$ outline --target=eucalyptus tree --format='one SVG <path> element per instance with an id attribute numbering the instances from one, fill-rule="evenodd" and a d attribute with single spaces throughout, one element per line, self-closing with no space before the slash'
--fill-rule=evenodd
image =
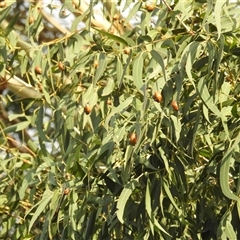
<path id="1" fill-rule="evenodd" d="M 74 0 L 48 3 L 43 1 L 21 2 L 0 1 L 0 87 L 1 93 L 0 110 L 0 239 L 27 239 L 239 239 L 240 186 L 239 175 L 239 144 L 240 90 L 239 86 L 240 22 L 239 4 L 226 1 L 197 0 L 193 1 L 172 1 L 164 0 L 156 2 L 103 1 L 89 2 Z M 58 19 L 65 19 L 66 25 L 60 23 Z M 73 16 L 69 25 L 69 14 Z"/>

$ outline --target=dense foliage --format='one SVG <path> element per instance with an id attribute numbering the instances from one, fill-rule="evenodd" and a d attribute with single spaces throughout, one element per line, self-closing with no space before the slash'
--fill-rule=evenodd
<path id="1" fill-rule="evenodd" d="M 77 15 L 69 31 L 55 31 L 50 41 L 46 35 L 50 30 L 47 21 L 53 24 L 53 18 L 47 17 L 42 5 L 30 3 L 22 13 L 18 4 L 11 3 L 0 10 L 0 94 L 0 239 L 214 239 L 240 239 L 239 217 L 240 213 L 240 167 L 239 162 L 240 120 L 240 11 L 236 3 L 206 0 L 186 1 L 171 1 L 165 0 L 156 5 L 138 1 L 133 4 L 125 19 L 117 12 L 117 3 L 104 4 L 105 21 L 110 23 L 111 28 L 105 29 L 94 18 L 93 2 L 83 11 L 78 1 L 65 1 L 60 12 L 60 17 L 67 17 L 63 13 L 67 9 Z M 87 26 L 79 32 L 78 25 L 83 20 Z M 132 18 L 138 18 L 134 26 L 128 23 Z M 127 3 L 123 11 L 129 7 Z"/>

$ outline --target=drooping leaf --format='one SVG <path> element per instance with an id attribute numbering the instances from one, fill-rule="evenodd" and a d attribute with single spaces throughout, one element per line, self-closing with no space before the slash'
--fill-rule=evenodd
<path id="1" fill-rule="evenodd" d="M 133 64 L 133 78 L 134 84 L 137 88 L 140 91 L 143 85 L 143 73 L 142 75 L 143 66 L 144 54 L 140 53 L 138 57 L 137 56 Z"/>
<path id="2" fill-rule="evenodd" d="M 37 116 L 37 120 L 36 124 L 38 129 L 39 136 L 42 141 L 50 142 L 50 139 L 48 138 L 43 130 L 44 122 L 43 124 L 44 114 L 44 108 L 42 105 L 39 109 Z"/>
<path id="3" fill-rule="evenodd" d="M 214 12 L 216 23 L 217 30 L 218 34 L 218 38 L 220 38 L 222 28 L 221 27 L 221 15 L 222 9 L 224 4 L 226 4 L 226 1 L 218 0 L 216 0 L 215 6 L 214 8 Z"/>
<path id="4" fill-rule="evenodd" d="M 158 51 L 154 50 L 152 50 L 151 53 L 152 56 L 155 61 L 158 62 L 159 65 L 161 66 L 163 74 L 165 81 L 166 83 L 167 81 L 166 73 L 165 68 L 165 66 L 162 58 Z"/>
<path id="5" fill-rule="evenodd" d="M 47 189 L 44 193 L 41 200 L 31 208 L 29 212 L 26 214 L 28 214 L 35 208 L 36 208 L 35 212 L 34 212 L 30 222 L 29 225 L 28 229 L 29 231 L 31 230 L 33 225 L 42 212 L 45 210 L 47 205 L 48 205 L 52 198 L 53 194 L 53 192 Z"/>
<path id="6" fill-rule="evenodd" d="M 107 64 L 106 60 L 105 55 L 104 53 L 100 53 L 99 58 L 99 65 L 96 71 L 93 81 L 94 86 L 95 86 L 97 82 L 102 76 L 107 66 Z"/>
<path id="7" fill-rule="evenodd" d="M 108 38 L 120 43 L 121 43 L 125 46 L 129 45 L 128 44 L 125 40 L 124 38 L 114 35 L 100 29 L 96 28 L 93 28 L 104 36 L 108 37 Z"/>
<path id="8" fill-rule="evenodd" d="M 221 161 L 220 172 L 220 185 L 224 195 L 230 199 L 237 201 L 239 201 L 240 199 L 240 197 L 236 196 L 230 189 L 229 184 L 229 173 L 230 165 L 234 160 L 232 157 L 233 151 L 240 142 L 240 132 L 234 141 L 233 141 L 232 145 L 228 148 L 223 157 Z"/>
<path id="9" fill-rule="evenodd" d="M 125 206 L 128 200 L 132 193 L 132 189 L 128 188 L 124 188 L 121 193 L 118 200 L 117 205 L 117 211 L 116 213 L 119 220 L 123 225 L 124 222 L 124 214 Z"/>

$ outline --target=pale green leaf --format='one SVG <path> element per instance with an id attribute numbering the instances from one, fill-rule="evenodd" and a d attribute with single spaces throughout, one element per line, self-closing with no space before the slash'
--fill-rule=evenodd
<path id="1" fill-rule="evenodd" d="M 116 213 L 119 220 L 123 225 L 124 221 L 123 217 L 124 217 L 125 206 L 127 202 L 127 201 L 131 195 L 132 193 L 132 189 L 126 188 L 124 188 L 121 193 L 117 203 L 117 211 Z"/>
<path id="2" fill-rule="evenodd" d="M 143 61 L 144 56 L 141 52 L 135 59 L 135 60 L 133 64 L 133 78 L 134 84 L 139 91 L 142 92 L 141 87 L 142 89 L 143 83 L 143 78 L 142 80 L 143 76 L 142 74 L 143 68 Z"/>
<path id="3" fill-rule="evenodd" d="M 37 207 L 37 208 L 33 214 L 33 215 L 29 224 L 29 228 L 28 226 L 29 231 L 31 230 L 33 225 L 37 219 L 44 210 L 46 210 L 47 205 L 49 204 L 52 198 L 53 194 L 53 192 L 47 189 L 44 193 L 41 200 L 31 208 L 27 214 L 29 214 L 33 209 Z"/>
<path id="4" fill-rule="evenodd" d="M 171 119 L 173 124 L 173 130 L 175 134 L 176 140 L 177 141 L 179 140 L 181 131 L 181 122 L 179 118 L 174 115 L 171 115 Z"/>
<path id="5" fill-rule="evenodd" d="M 129 45 L 128 44 L 125 39 L 115 35 L 109 33 L 100 29 L 96 28 L 94 28 L 95 30 L 99 32 L 103 35 L 109 38 L 110 39 L 111 39 L 117 42 L 121 43 L 125 46 Z"/>
<path id="6" fill-rule="evenodd" d="M 220 172 L 220 184 L 223 194 L 230 199 L 237 201 L 239 201 L 240 199 L 240 197 L 236 196 L 230 189 L 229 184 L 229 173 L 230 165 L 231 161 L 233 161 L 232 155 L 235 148 L 240 142 L 240 133 L 239 133 L 233 144 L 228 148 L 223 157 L 221 161 Z"/>
<path id="7" fill-rule="evenodd" d="M 152 213 L 151 201 L 150 186 L 150 182 L 148 178 L 146 189 L 145 202 L 146 210 L 150 219 L 152 219 L 153 211 Z"/>
<path id="8" fill-rule="evenodd" d="M 123 74 L 123 67 L 122 62 L 117 56 L 117 62 L 116 66 L 117 74 L 117 85 L 119 86 L 122 80 Z"/>
<path id="9" fill-rule="evenodd" d="M 93 81 L 94 86 L 96 85 L 97 81 L 101 78 L 104 73 L 105 70 L 107 66 L 107 63 L 106 58 L 104 53 L 100 53 L 99 58 L 99 65 L 95 73 L 95 75 Z"/>
<path id="10" fill-rule="evenodd" d="M 121 79 L 118 80 L 118 87 L 121 87 L 124 77 L 125 76 L 128 69 L 131 61 L 132 59 L 132 50 L 130 50 L 130 54 L 128 56 L 127 61 L 123 69 L 122 75 Z M 119 66 L 120 69 L 118 70 L 121 70 L 121 66 Z M 120 72 L 117 74 L 121 74 Z"/>
<path id="11" fill-rule="evenodd" d="M 106 96 L 110 94 L 114 89 L 115 83 L 113 79 L 111 78 L 110 77 L 107 81 L 107 85 L 104 87 L 103 91 L 102 96 Z"/>
<path id="12" fill-rule="evenodd" d="M 27 188 L 32 182 L 34 178 L 34 170 L 29 170 L 25 176 L 22 182 L 21 186 L 19 190 L 19 197 L 21 201 L 24 198 L 25 194 L 25 192 Z"/>
<path id="13" fill-rule="evenodd" d="M 172 237 L 160 224 L 156 218 L 154 216 L 154 224 L 159 230 L 163 232 L 170 237 Z"/>
<path id="14" fill-rule="evenodd" d="M 211 95 L 210 94 L 206 85 L 206 79 L 205 81 L 202 77 L 199 81 L 197 88 L 201 98 L 202 98 L 203 102 L 216 116 L 221 117 L 221 113 L 217 107 L 214 103 Z"/>
<path id="15" fill-rule="evenodd" d="M 30 122 L 28 121 L 22 121 L 24 122 L 20 122 L 16 124 L 11 125 L 5 128 L 4 129 L 4 133 L 8 134 L 9 133 L 16 132 L 26 129 L 30 124 Z"/>
<path id="16" fill-rule="evenodd" d="M 218 38 L 220 37 L 221 33 L 221 16 L 223 5 L 226 4 L 226 1 L 222 0 L 216 0 L 215 6 L 214 9 L 214 15 L 215 17 L 217 30 L 218 34 Z"/>
<path id="17" fill-rule="evenodd" d="M 158 51 L 154 50 L 152 50 L 151 53 L 152 56 L 155 61 L 158 62 L 159 65 L 161 66 L 163 74 L 165 81 L 166 83 L 167 79 L 166 74 L 164 61 L 163 61 L 162 57 Z"/>

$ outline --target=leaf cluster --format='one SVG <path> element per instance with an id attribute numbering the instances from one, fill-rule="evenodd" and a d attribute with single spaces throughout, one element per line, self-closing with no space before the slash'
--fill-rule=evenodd
<path id="1" fill-rule="evenodd" d="M 172 5 L 166 1 L 162 1 L 150 12 L 142 2 L 134 3 L 132 10 L 124 21 L 127 26 L 129 20 L 140 12 L 140 22 L 118 35 L 89 25 L 82 31 L 75 31 L 48 42 L 35 45 L 25 45 L 16 41 L 14 29 L 15 20 L 10 22 L 5 30 L 0 27 L 0 87 L 1 93 L 0 122 L 0 238 L 31 239 L 238 239 L 240 233 L 239 224 L 239 193 L 240 189 L 239 172 L 239 145 L 240 141 L 239 124 L 240 111 L 239 66 L 239 30 L 240 16 L 235 4 L 224 1 L 177 1 Z M 36 98 L 19 98 L 14 91 L 7 89 L 9 82 L 6 73 L 19 76 L 39 94 Z M 35 43 L 43 26 L 39 14 L 39 20 L 28 25 L 24 32 L 29 43 Z M 0 23 L 10 12 L 11 6 L 1 11 Z M 106 13 L 107 20 L 113 18 L 114 10 Z M 86 14 L 91 17 L 93 9 L 91 4 Z M 33 13 L 37 6 L 33 5 L 28 7 Z M 156 91 L 161 98 L 156 101 Z"/>

